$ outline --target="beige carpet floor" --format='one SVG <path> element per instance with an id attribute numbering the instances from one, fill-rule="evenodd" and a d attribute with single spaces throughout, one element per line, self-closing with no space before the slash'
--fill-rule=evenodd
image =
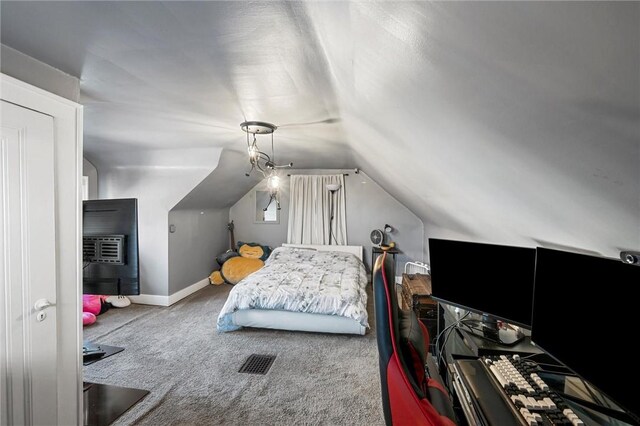
<path id="1" fill-rule="evenodd" d="M 137 305 L 122 309 L 113 309 L 98 317 L 97 324 L 85 328 L 84 337 L 100 344 L 125 347 L 124 351 L 84 368 L 84 381 L 150 390 L 150 394 L 118 419 L 114 424 L 170 425 L 384 425 L 381 403 L 377 350 L 372 309 L 373 299 L 369 296 L 369 320 L 372 327 L 365 336 L 334 335 L 259 329 L 246 329 L 229 333 L 218 333 L 215 328 L 215 321 L 231 287 L 225 285 L 207 287 L 168 308 Z M 267 375 L 237 373 L 245 359 L 252 353 L 278 355 Z"/>

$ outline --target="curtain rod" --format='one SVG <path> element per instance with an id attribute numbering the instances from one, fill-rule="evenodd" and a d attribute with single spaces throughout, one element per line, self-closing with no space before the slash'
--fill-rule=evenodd
<path id="1" fill-rule="evenodd" d="M 345 176 L 349 176 L 349 173 L 342 173 L 341 175 Z M 291 174 L 287 174 L 288 177 L 292 176 Z M 332 174 L 326 174 L 328 175 L 332 175 Z M 333 176 L 334 175 L 336 174 L 333 174 Z"/>

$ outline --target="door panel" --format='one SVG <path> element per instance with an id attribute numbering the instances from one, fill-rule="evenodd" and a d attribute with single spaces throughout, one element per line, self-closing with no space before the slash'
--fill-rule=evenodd
<path id="1" fill-rule="evenodd" d="M 49 116 L 0 100 L 0 240 L 0 276 L 2 280 L 0 328 L 2 346 L 0 350 L 2 379 L 0 404 L 1 422 L 8 424 L 52 424 L 57 418 L 56 353 L 56 268 L 54 190 L 54 153 L 53 118 Z M 54 305 L 37 310 L 34 306 L 38 299 L 44 299 Z"/>

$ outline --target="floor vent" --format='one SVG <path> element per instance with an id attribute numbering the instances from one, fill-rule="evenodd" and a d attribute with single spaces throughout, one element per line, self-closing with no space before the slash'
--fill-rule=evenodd
<path id="1" fill-rule="evenodd" d="M 261 374 L 265 374 L 268 372 L 276 357 L 275 355 L 263 355 L 251 354 L 242 366 L 239 371 L 240 373 Z"/>

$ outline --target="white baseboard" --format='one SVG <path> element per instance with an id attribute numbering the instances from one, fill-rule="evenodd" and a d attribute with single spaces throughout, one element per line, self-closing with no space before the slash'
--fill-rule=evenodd
<path id="1" fill-rule="evenodd" d="M 173 294 L 168 297 L 168 304 L 169 306 L 181 300 L 199 290 L 211 284 L 208 277 L 207 277 Z"/>
<path id="2" fill-rule="evenodd" d="M 139 304 L 151 305 L 164 306 L 169 306 L 168 300 L 170 296 L 166 296 L 143 294 L 136 296 L 128 296 L 132 303 Z"/>
<path id="3" fill-rule="evenodd" d="M 209 278 L 207 277 L 171 295 L 166 296 L 143 294 L 136 296 L 128 296 L 132 303 L 141 304 L 161 306 L 169 306 L 181 300 L 195 292 L 209 285 Z"/>

